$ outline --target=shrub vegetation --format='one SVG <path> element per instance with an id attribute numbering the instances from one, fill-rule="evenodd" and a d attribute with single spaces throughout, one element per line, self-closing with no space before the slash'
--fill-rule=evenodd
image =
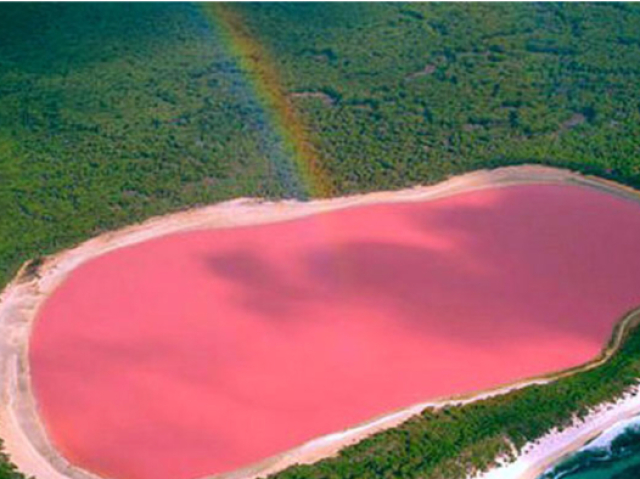
<path id="1" fill-rule="evenodd" d="M 253 73 L 278 72 L 268 83 L 303 122 L 310 149 L 316 153 L 337 194 L 406 187 L 474 169 L 524 163 L 548 164 L 599 175 L 640 188 L 640 5 L 624 3 L 430 4 L 244 4 L 222 5 L 243 22 L 243 35 L 251 36 Z M 304 195 L 269 107 L 255 92 L 262 79 L 249 77 L 216 19 L 195 4 L 9 4 L 1 4 L 0 83 L 0 285 L 4 285 L 25 261 L 66 248 L 97 233 L 171 211 L 239 196 L 287 197 Z M 278 478 L 417 477 L 454 478 L 488 466 L 498 454 L 505 454 L 595 405 L 618 396 L 638 378 L 640 336 L 637 332 L 609 364 L 544 387 L 535 387 L 466 406 L 426 412 L 399 428 L 377 435 L 316 466 L 291 468 Z M 2 455 L 0 459 L 0 479 L 20 477 Z"/>

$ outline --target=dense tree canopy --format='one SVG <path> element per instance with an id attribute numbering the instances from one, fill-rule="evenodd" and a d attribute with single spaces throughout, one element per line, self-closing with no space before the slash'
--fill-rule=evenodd
<path id="1" fill-rule="evenodd" d="M 197 4 L 1 4 L 0 62 L 0 284 L 5 285 L 23 262 L 70 246 L 97 233 L 170 211 L 239 196 L 307 197 L 306 181 L 288 143 L 292 134 L 305 151 L 312 151 L 334 194 L 396 188 L 437 181 L 472 169 L 522 163 L 544 163 L 600 175 L 640 188 L 640 5 L 613 3 L 443 4 L 439 3 L 237 4 L 211 9 Z M 341 477 L 460 477 L 471 468 L 485 468 L 497 455 L 518 447 L 596 404 L 620 395 L 638 377 L 637 335 L 622 352 L 605 367 L 542 388 L 537 387 L 460 408 L 426 412 L 400 428 L 378 435 L 316 466 L 294 468 L 277 476 L 282 478 Z M 4 457 L 0 457 L 0 479 L 19 477 Z M 240 21 L 243 32 L 234 36 Z"/>

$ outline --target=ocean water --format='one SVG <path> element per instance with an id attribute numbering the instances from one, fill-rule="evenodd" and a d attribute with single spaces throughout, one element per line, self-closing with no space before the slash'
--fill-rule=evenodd
<path id="1" fill-rule="evenodd" d="M 640 416 L 617 424 L 575 453 L 565 459 L 542 475 L 539 479 L 640 479 Z"/>

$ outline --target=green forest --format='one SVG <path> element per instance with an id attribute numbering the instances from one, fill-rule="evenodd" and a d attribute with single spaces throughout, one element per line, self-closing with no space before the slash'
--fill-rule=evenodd
<path id="1" fill-rule="evenodd" d="M 320 92 L 327 97 L 294 96 L 293 101 L 304 114 L 324 162 L 340 193 L 404 187 L 411 184 L 438 181 L 445 176 L 473 169 L 526 162 L 563 166 L 640 185 L 640 164 L 637 138 L 640 113 L 637 91 L 640 68 L 640 4 L 406 4 L 238 5 L 253 33 L 266 46 L 281 73 L 283 88 L 289 92 Z"/>
<path id="2" fill-rule="evenodd" d="M 310 196 L 268 102 L 257 93 L 261 84 L 276 90 L 302 124 L 305 139 L 337 195 L 433 183 L 466 171 L 522 163 L 538 163 L 564 167 L 640 187 L 640 4 L 622 3 L 390 3 L 228 4 L 220 6 L 242 22 L 243 33 L 260 49 L 249 53 L 256 67 L 251 73 L 225 32 L 224 21 L 202 5 L 185 3 L 21 4 L 0 4 L 0 212 L 0 284 L 4 286 L 24 262 L 64 249 L 104 231 L 144 220 L 151 216 L 241 196 L 306 199 Z M 293 468 L 276 476 L 283 478 L 415 477 L 458 478 L 467 470 L 484 468 L 512 444 L 518 447 L 593 406 L 622 394 L 638 378 L 640 333 L 634 333 L 621 352 L 605 366 L 544 387 L 534 387 L 467 406 L 428 411 L 401 427 L 376 436 L 318 465 Z M 20 477 L 4 456 L 0 456 L 0 479 Z M 259 78 L 265 72 L 276 72 L 277 78 Z"/>
<path id="3" fill-rule="evenodd" d="M 5 479 L 24 479 L 24 475 L 19 472 L 15 466 L 15 465 L 10 462 L 10 458 L 3 451 L 2 442 L 0 439 L 0 478 Z"/>

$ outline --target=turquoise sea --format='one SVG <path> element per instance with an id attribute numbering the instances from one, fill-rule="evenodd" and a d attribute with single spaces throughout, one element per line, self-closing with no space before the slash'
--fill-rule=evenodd
<path id="1" fill-rule="evenodd" d="M 593 441 L 555 466 L 545 473 L 538 479 L 640 479 L 640 418 L 635 418 L 615 426 Z"/>

